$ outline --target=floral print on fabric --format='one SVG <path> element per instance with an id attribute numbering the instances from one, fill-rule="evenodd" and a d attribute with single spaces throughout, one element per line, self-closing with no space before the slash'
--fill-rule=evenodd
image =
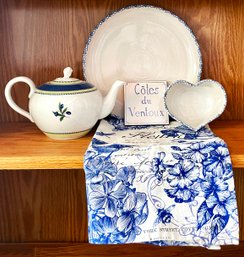
<path id="1" fill-rule="evenodd" d="M 89 203 L 89 212 L 92 218 L 92 223 L 88 230 L 93 236 L 90 242 L 97 243 L 120 243 L 133 242 L 137 234 L 141 233 L 140 225 L 147 219 L 148 213 L 146 194 L 135 191 L 137 190 L 133 187 L 133 183 L 136 173 L 134 166 L 129 166 L 118 169 L 107 157 L 97 155 L 92 161 L 88 161 L 86 167 L 86 174 L 87 184 L 89 183 L 88 195 Z"/>
<path id="2" fill-rule="evenodd" d="M 85 170 L 88 208 L 88 222 L 89 242 L 97 244 L 117 244 L 137 242 L 154 244 L 162 246 L 169 245 L 216 247 L 226 244 L 239 244 L 239 230 L 237 206 L 231 162 L 227 146 L 223 141 L 215 136 L 206 126 L 197 132 L 195 132 L 175 122 L 165 126 L 124 126 L 123 120 L 112 116 L 102 121 L 85 155 L 84 170 Z"/>
<path id="3" fill-rule="evenodd" d="M 228 150 L 223 143 L 219 144 L 214 143 L 195 143 L 186 148 L 182 149 L 179 147 L 171 147 L 173 151 L 172 154 L 176 162 L 174 165 L 162 165 L 165 157 L 165 153 L 160 153 L 154 160 L 154 167 L 155 175 L 159 180 L 159 168 L 168 174 L 166 180 L 169 184 L 170 187 L 164 189 L 168 197 L 173 198 L 176 203 L 191 202 L 195 199 L 196 196 L 203 193 L 205 198 L 197 212 L 197 229 L 201 229 L 206 223 L 210 223 L 212 230 L 210 239 L 211 243 L 217 236 L 227 225 L 229 217 L 237 208 L 236 201 L 235 192 L 229 190 L 229 185 L 227 181 L 233 176 L 231 166 Z M 162 171 L 160 175 L 164 175 Z"/>

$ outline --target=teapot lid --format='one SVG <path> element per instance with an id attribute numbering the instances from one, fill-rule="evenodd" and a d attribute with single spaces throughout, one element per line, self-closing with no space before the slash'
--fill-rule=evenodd
<path id="1" fill-rule="evenodd" d="M 63 77 L 57 78 L 52 81 L 50 81 L 38 87 L 37 92 L 36 90 L 37 93 L 48 94 L 69 94 L 80 93 L 89 92 L 97 90 L 95 86 L 85 81 L 76 78 L 72 78 L 70 77 L 73 71 L 71 67 L 66 67 L 63 71 L 64 75 Z"/>

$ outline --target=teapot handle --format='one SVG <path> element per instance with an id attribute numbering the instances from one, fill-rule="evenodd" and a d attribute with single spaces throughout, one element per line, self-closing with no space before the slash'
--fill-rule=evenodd
<path id="1" fill-rule="evenodd" d="M 26 111 L 21 108 L 16 104 L 12 98 L 11 94 L 11 90 L 14 84 L 18 83 L 19 82 L 23 82 L 27 84 L 30 88 L 30 91 L 28 97 L 30 98 L 35 91 L 36 89 L 36 87 L 33 81 L 27 77 L 21 76 L 14 78 L 8 82 L 5 88 L 5 97 L 7 101 L 11 108 L 15 110 L 15 111 L 29 119 L 30 121 L 34 122 L 29 112 Z"/>

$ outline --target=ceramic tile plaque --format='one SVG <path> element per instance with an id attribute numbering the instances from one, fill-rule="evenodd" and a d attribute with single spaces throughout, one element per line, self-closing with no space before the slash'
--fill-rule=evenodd
<path id="1" fill-rule="evenodd" d="M 125 125 L 136 125 L 169 124 L 169 119 L 168 114 L 164 106 L 164 97 L 167 86 L 167 81 L 153 81 L 151 82 L 139 82 L 127 83 L 124 88 L 125 110 Z"/>

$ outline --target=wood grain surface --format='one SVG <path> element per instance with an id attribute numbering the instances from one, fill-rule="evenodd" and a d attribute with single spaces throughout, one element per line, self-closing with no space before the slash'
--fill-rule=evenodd
<path id="1" fill-rule="evenodd" d="M 23 169 L 82 169 L 84 164 L 84 155 L 93 136 L 95 129 L 85 136 L 76 140 L 54 140 L 47 137 L 37 128 L 35 124 L 28 122 L 15 122 L 17 123 L 0 124 L 0 169 L 8 169 L 12 170 Z M 238 168 L 244 167 L 244 121 L 214 121 L 210 126 L 216 135 L 225 140 L 228 146 L 231 156 L 233 167 Z"/>
<path id="2" fill-rule="evenodd" d="M 4 127 L 6 122 L 17 122 L 27 120 L 15 112 L 9 107 L 4 98 L 4 89 L 6 84 L 11 78 L 21 75 L 30 77 L 38 85 L 62 75 L 63 68 L 70 65 L 74 71 L 73 77 L 82 78 L 82 55 L 84 47 L 90 33 L 96 24 L 108 14 L 122 7 L 133 4 L 150 4 L 164 8 L 176 14 L 188 24 L 195 34 L 200 45 L 203 59 L 203 68 L 202 79 L 207 78 L 213 79 L 222 83 L 227 93 L 228 103 L 226 110 L 220 119 L 231 120 L 244 120 L 244 74 L 243 70 L 244 50 L 244 0 L 220 0 L 216 1 L 206 0 L 125 0 L 121 1 L 105 0 L 71 0 L 0 0 L 0 121 Z M 84 174 L 82 170 L 0 170 L 0 242 L 59 242 L 65 247 L 38 247 L 15 245 L 0 246 L 0 256 L 6 257 L 19 256 L 32 257 L 65 256 L 168 256 L 244 256 L 242 243 L 239 247 L 228 247 L 219 252 L 209 251 L 200 248 L 162 248 L 144 245 L 116 246 L 96 246 L 85 244 L 65 246 L 67 242 L 87 242 L 87 218 Z M 240 236 L 244 241 L 244 193 L 243 189 L 244 181 L 244 169 L 235 169 L 235 180 L 240 222 Z M 16 85 L 12 93 L 13 97 L 20 106 L 26 109 L 28 105 L 28 87 L 20 83 Z M 229 131 L 219 128 L 225 135 Z M 6 144 L 6 148 L 14 146 Z"/>
<path id="3" fill-rule="evenodd" d="M 1 247 L 0 245 L 0 256 L 5 257 L 35 257 L 35 248 L 31 247 L 27 247 L 20 245 L 16 245 L 13 247 Z"/>
<path id="4" fill-rule="evenodd" d="M 243 189 L 244 181 L 244 169 L 238 169 L 234 170 L 234 177 L 236 194 L 238 209 L 239 218 L 240 228 L 240 238 L 243 242 L 244 240 L 244 193 Z M 244 254 L 243 255 L 244 257 Z"/>
<path id="5" fill-rule="evenodd" d="M 117 1 L 107 0 L 103 1 L 93 0 L 74 1 L 64 0 L 49 1 L 23 0 L 19 1 L 11 0 L 0 0 L 0 31 L 1 35 L 0 46 L 0 122 L 13 121 L 23 121 L 27 120 L 11 110 L 4 99 L 3 90 L 7 82 L 12 78 L 19 75 L 24 75 L 32 78 L 37 85 L 62 75 L 63 68 L 70 65 L 74 71 L 74 77 L 82 78 L 82 53 L 89 34 L 100 20 L 113 11 L 125 6 L 135 4 L 150 4 L 164 8 L 174 13 L 184 20 L 192 29 L 199 42 L 203 58 L 203 69 L 202 78 L 210 78 L 221 82 L 227 91 L 228 99 L 228 105 L 221 119 L 238 120 L 244 119 L 244 75 L 243 70 L 244 48 L 244 0 L 220 0 L 216 1 L 206 0 L 166 0 L 162 1 L 150 0 L 133 0 Z M 21 83 L 13 89 L 13 96 L 19 105 L 27 109 L 27 96 L 28 88 Z"/>
<path id="6" fill-rule="evenodd" d="M 119 257 L 123 256 L 128 257 L 139 257 L 137 256 L 146 257 L 158 256 L 173 257 L 206 257 L 204 256 L 213 257 L 240 257 L 244 256 L 244 242 L 239 246 L 233 246 L 223 247 L 223 249 L 219 251 L 211 251 L 203 248 L 197 247 L 161 247 L 149 245 L 141 244 L 117 245 L 111 245 L 103 246 L 86 244 L 82 245 L 51 248 L 40 248 L 42 247 L 36 249 L 36 257 L 69 257 L 74 256 L 78 257 L 85 256 L 101 257 L 108 256 Z"/>
<path id="7" fill-rule="evenodd" d="M 0 171 L 0 242 L 87 242 L 87 221 L 86 198 L 84 172 L 81 170 L 25 170 L 21 171 Z M 239 214 L 240 228 L 240 237 L 244 242 L 244 196 L 243 192 L 244 178 L 244 169 L 236 169 L 234 173 Z"/>
<path id="8" fill-rule="evenodd" d="M 87 241 L 87 225 L 86 202 L 84 175 L 83 171 L 73 170 L 67 170 L 63 172 L 58 170 L 48 171 L 44 169 L 39 171 L 0 171 L 0 242 L 8 242 L 63 241 Z"/>
<path id="9" fill-rule="evenodd" d="M 28 122 L 20 122 L 16 123 L 0 124 L 0 169 L 73 169 L 83 169 L 84 154 L 92 138 L 94 131 L 79 139 L 73 140 L 55 140 L 51 139 L 45 135 L 37 128 L 35 124 Z M 243 123 L 243 129 L 244 127 L 244 121 Z"/>
<path id="10" fill-rule="evenodd" d="M 202 257 L 206 256 L 211 257 L 244 257 L 244 244 L 243 242 L 238 246 L 224 246 L 221 250 L 213 251 L 198 247 L 159 247 L 150 245 L 140 244 L 114 245 L 93 245 L 86 243 L 42 243 L 0 244 L 0 256 L 3 257 L 71 257 L 73 256 L 78 257 L 86 256 L 99 257 L 104 256 L 117 257 L 121 256 L 130 257 L 139 257 L 137 256 L 146 257 L 158 256 L 173 257 Z"/>

